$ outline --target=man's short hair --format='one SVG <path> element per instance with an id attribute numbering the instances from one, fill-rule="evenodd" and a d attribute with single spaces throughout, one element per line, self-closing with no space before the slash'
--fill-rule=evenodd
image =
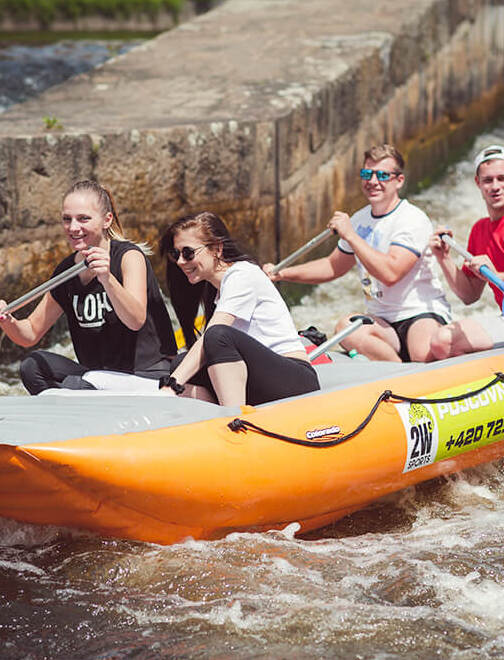
<path id="1" fill-rule="evenodd" d="M 504 147 L 500 145 L 490 145 L 479 152 L 476 156 L 474 161 L 475 173 L 478 176 L 478 171 L 481 164 L 488 161 L 493 160 L 504 160 Z"/>
<path id="2" fill-rule="evenodd" d="M 381 144 L 383 145 L 373 146 L 364 153 L 364 162 L 369 159 L 377 162 L 385 158 L 390 157 L 396 160 L 397 168 L 401 173 L 404 170 L 405 162 L 402 155 L 394 146 L 387 144 Z"/>

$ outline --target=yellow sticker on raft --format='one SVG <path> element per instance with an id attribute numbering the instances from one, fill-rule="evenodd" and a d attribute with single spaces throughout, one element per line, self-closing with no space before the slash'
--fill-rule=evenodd
<path id="1" fill-rule="evenodd" d="M 406 460 L 403 473 L 408 472 L 476 448 L 496 442 L 504 438 L 504 382 L 496 382 L 479 393 L 456 401 L 440 403 L 398 403 L 396 406 L 405 428 L 408 443 Z M 483 379 L 429 395 L 425 399 L 435 399 L 453 397 L 479 390 L 491 381 Z"/>

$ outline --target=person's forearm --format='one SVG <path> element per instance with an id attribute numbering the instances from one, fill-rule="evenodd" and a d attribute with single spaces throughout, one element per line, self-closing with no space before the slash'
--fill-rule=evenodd
<path id="1" fill-rule="evenodd" d="M 23 347 L 29 347 L 34 345 L 40 339 L 36 335 L 29 319 L 24 319 L 18 320 L 9 315 L 7 319 L 0 324 L 0 330 L 2 331 L 16 344 Z"/>
<path id="2" fill-rule="evenodd" d="M 329 258 L 326 257 L 295 266 L 285 268 L 278 272 L 279 278 L 283 281 L 296 282 L 310 284 L 320 284 L 334 279 L 339 276 L 334 270 Z"/>
<path id="3" fill-rule="evenodd" d="M 136 331 L 140 330 L 144 324 L 146 319 L 146 305 L 138 299 L 129 291 L 111 274 L 107 281 L 103 283 L 104 288 L 111 304 L 120 321 L 130 329 Z"/>
<path id="4" fill-rule="evenodd" d="M 353 249 L 356 256 L 371 276 L 386 286 L 391 286 L 397 283 L 406 273 L 409 269 L 405 269 L 404 264 L 404 260 L 397 259 L 395 255 L 387 254 L 379 251 L 369 245 L 366 241 L 356 234 L 347 240 Z"/>
<path id="5" fill-rule="evenodd" d="M 171 374 L 180 384 L 184 384 L 204 366 L 205 360 L 203 346 L 203 334 L 192 346 L 183 360 Z"/>
<path id="6" fill-rule="evenodd" d="M 479 286 L 476 279 L 473 281 L 460 269 L 456 265 L 449 255 L 443 259 L 438 258 L 438 262 L 441 268 L 445 278 L 451 290 L 467 305 L 476 302 L 481 296 L 483 285 Z"/>

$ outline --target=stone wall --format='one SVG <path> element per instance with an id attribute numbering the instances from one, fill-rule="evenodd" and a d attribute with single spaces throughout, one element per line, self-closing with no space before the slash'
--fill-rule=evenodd
<path id="1" fill-rule="evenodd" d="M 364 149 L 373 143 L 394 142 L 407 156 L 409 182 L 420 180 L 434 171 L 504 108 L 504 0 L 396 0 L 393 7 L 385 0 L 355 0 L 350 6 L 345 0 L 229 0 L 220 7 L 136 49 L 0 115 L 0 276 L 3 297 L 9 300 L 46 278 L 67 249 L 58 223 L 61 195 L 74 180 L 94 176 L 113 190 L 122 219 L 132 235 L 155 242 L 166 225 L 183 213 L 206 209 L 221 213 L 241 240 L 263 260 L 277 260 L 323 229 L 333 209 L 354 210 L 361 202 L 357 174 Z M 45 131 L 42 116 L 56 116 L 63 129 Z"/>

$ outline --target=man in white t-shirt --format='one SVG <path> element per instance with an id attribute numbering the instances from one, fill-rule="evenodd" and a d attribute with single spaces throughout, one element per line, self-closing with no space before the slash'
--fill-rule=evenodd
<path id="1" fill-rule="evenodd" d="M 370 203 L 349 217 L 346 213 L 336 212 L 327 225 L 339 235 L 338 246 L 329 256 L 280 270 L 276 275 L 272 274 L 272 264 L 266 264 L 263 268 L 273 281 L 281 280 L 317 284 L 339 278 L 357 264 L 368 312 L 375 320 L 375 324 L 362 326 L 341 342 L 346 350 L 354 349 L 373 360 L 406 361 L 428 361 L 435 359 L 430 350 L 430 340 L 435 331 L 450 320 L 450 310 L 439 281 L 433 271 L 433 258 L 428 246 L 433 226 L 425 213 L 398 195 L 404 183 L 404 159 L 395 147 L 385 144 L 365 151 L 363 167 L 360 172 L 363 193 Z M 336 330 L 340 330 L 348 324 L 351 314 L 339 321 Z"/>

